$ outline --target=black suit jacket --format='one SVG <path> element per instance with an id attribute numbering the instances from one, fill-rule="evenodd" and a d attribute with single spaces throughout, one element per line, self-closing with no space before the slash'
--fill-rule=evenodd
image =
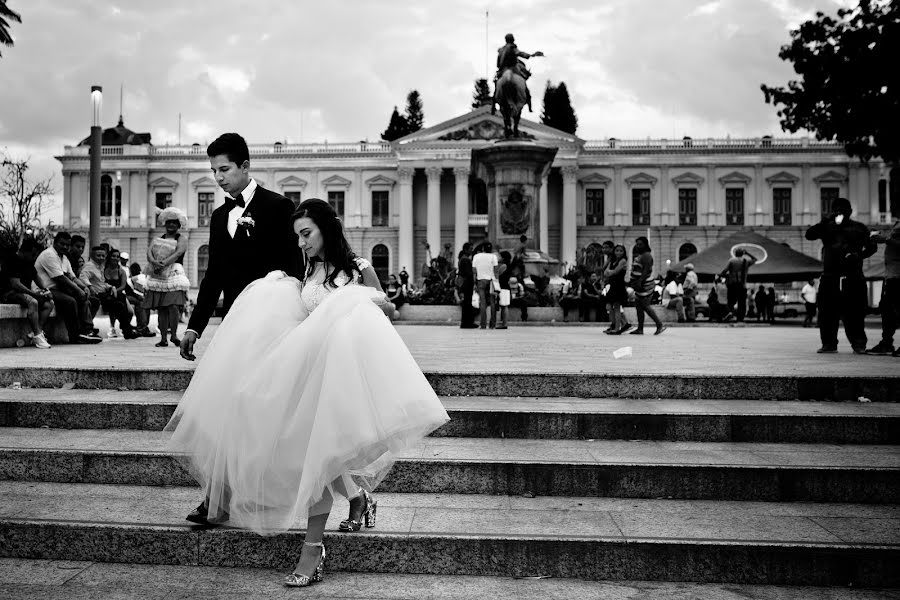
<path id="1" fill-rule="evenodd" d="M 224 294 L 223 307 L 226 313 L 237 297 L 249 283 L 264 276 L 272 270 L 283 270 L 289 275 L 298 277 L 300 273 L 301 257 L 290 218 L 294 210 L 293 202 L 274 192 L 258 186 L 243 215 L 252 217 L 256 224 L 251 228 L 238 227 L 233 239 L 227 229 L 228 205 L 222 205 L 213 211 L 210 223 L 209 260 L 205 277 L 200 283 L 198 298 L 187 327 L 201 335 L 216 308 L 220 295 Z"/>

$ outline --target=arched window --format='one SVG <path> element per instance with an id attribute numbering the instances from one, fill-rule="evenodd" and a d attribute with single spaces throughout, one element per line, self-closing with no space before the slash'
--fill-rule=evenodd
<path id="1" fill-rule="evenodd" d="M 389 249 L 384 244 L 377 244 L 372 248 L 371 255 L 371 263 L 380 281 L 384 283 L 389 279 L 390 259 Z"/>
<path id="2" fill-rule="evenodd" d="M 698 253 L 696 246 L 691 243 L 685 243 L 680 246 L 678 253 L 678 260 L 679 262 L 689 257 L 694 255 Z"/>
<path id="3" fill-rule="evenodd" d="M 198 286 L 204 278 L 208 267 L 209 259 L 209 245 L 202 245 L 197 252 L 197 280 L 194 284 Z"/>

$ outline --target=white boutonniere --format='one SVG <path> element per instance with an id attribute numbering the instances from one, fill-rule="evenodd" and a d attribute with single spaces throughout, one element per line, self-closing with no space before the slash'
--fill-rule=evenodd
<path id="1" fill-rule="evenodd" d="M 255 220 L 250 216 L 242 216 L 237 218 L 236 222 L 238 227 L 242 227 L 246 229 L 252 229 L 255 225 Z"/>

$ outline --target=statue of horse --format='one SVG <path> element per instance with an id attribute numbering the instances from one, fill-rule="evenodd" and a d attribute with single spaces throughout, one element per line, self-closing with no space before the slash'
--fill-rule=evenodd
<path id="1" fill-rule="evenodd" d="M 496 83 L 496 100 L 499 105 L 504 122 L 504 132 L 506 138 L 519 137 L 519 124 L 522 110 L 527 102 L 526 80 L 512 68 L 506 68 Z"/>

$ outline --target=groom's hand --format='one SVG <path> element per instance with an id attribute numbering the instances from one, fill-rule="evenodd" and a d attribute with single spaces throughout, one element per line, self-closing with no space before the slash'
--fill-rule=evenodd
<path id="1" fill-rule="evenodd" d="M 194 345 L 197 339 L 197 335 L 192 331 L 188 331 L 183 334 L 180 346 L 180 354 L 182 358 L 192 361 L 196 358 L 193 352 Z"/>

